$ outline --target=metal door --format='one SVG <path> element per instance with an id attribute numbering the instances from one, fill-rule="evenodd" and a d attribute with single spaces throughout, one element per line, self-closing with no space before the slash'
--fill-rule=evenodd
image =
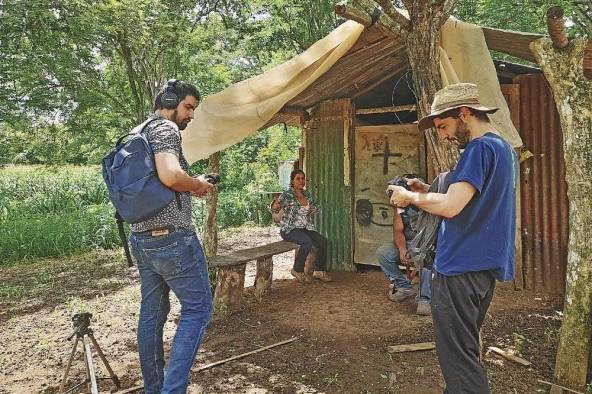
<path id="1" fill-rule="evenodd" d="M 420 140 L 416 125 L 410 124 L 397 125 L 365 126 L 356 127 L 355 134 L 354 189 L 354 263 L 363 264 L 378 265 L 375 254 L 376 249 L 382 244 L 392 242 L 393 209 L 388 203 L 388 199 L 385 192 L 387 182 L 396 176 L 406 173 L 420 173 Z"/>

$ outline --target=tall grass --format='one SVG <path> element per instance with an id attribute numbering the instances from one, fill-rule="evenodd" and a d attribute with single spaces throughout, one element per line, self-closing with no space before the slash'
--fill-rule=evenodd
<path id="1" fill-rule="evenodd" d="M 0 170 L 0 264 L 8 264 L 12 262 L 42 257 L 67 255 L 98 248 L 111 248 L 119 242 L 107 193 L 101 178 L 99 167 L 68 167 L 52 168 L 37 166 L 12 166 Z"/>
<path id="2" fill-rule="evenodd" d="M 102 248 L 111 248 L 121 244 L 113 217 L 114 211 L 111 204 L 98 166 L 73 167 L 9 166 L 0 170 L 0 265 L 29 261 L 41 257 L 62 256 Z M 263 201 L 259 195 L 243 190 L 224 190 L 220 191 L 217 221 L 220 229 L 239 226 L 246 222 L 271 223 L 266 208 L 267 201 Z M 199 199 L 194 199 L 193 215 L 198 231 L 202 230 L 204 202 Z"/>

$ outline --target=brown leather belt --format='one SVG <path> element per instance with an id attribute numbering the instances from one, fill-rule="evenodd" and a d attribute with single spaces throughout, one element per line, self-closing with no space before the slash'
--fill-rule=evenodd
<path id="1" fill-rule="evenodd" d="M 151 229 L 136 233 L 139 234 L 149 234 L 153 237 L 165 236 L 171 233 L 175 230 L 175 226 L 166 226 L 166 227 Z"/>

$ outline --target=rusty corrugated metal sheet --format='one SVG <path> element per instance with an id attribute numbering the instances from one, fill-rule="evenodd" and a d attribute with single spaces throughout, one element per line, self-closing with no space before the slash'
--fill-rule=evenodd
<path id="1" fill-rule="evenodd" d="M 320 232 L 329 239 L 327 262 L 329 270 L 346 271 L 353 271 L 351 233 L 352 221 L 351 206 L 351 192 L 349 168 L 348 162 L 349 150 L 350 143 L 346 146 L 354 110 L 349 99 L 321 101 L 318 109 L 313 116 L 313 129 L 305 131 L 304 143 L 305 147 L 305 170 L 307 177 L 307 187 L 318 200 L 321 206 L 321 214 L 316 216 L 315 224 Z"/>
<path id="2" fill-rule="evenodd" d="M 521 164 L 521 209 L 524 285 L 527 289 L 549 293 L 563 293 L 565 286 L 565 275 L 567 260 L 568 230 L 568 211 L 567 188 L 565 180 L 565 164 L 563 158 L 563 148 L 562 133 L 558 114 L 550 91 L 542 74 L 533 74 L 518 76 L 514 82 L 520 84 L 520 133 L 526 148 L 535 155 Z"/>

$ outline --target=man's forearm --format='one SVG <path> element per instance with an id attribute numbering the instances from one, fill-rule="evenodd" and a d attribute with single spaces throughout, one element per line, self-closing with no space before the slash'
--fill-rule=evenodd
<path id="1" fill-rule="evenodd" d="M 203 186 L 204 181 L 190 176 L 185 172 L 181 170 L 175 172 L 172 181 L 166 186 L 173 190 L 177 192 L 189 192 L 193 191 L 198 190 Z"/>
<path id="2" fill-rule="evenodd" d="M 403 252 L 403 256 L 404 255 L 407 249 L 405 235 L 401 232 L 395 232 L 394 237 L 394 243 L 400 253 Z"/>
<path id="3" fill-rule="evenodd" d="M 454 216 L 458 213 L 452 210 L 450 205 L 451 205 L 448 197 L 446 194 L 438 193 L 422 193 L 414 192 L 412 199 L 412 204 L 423 210 L 432 214 L 449 218 Z"/>

